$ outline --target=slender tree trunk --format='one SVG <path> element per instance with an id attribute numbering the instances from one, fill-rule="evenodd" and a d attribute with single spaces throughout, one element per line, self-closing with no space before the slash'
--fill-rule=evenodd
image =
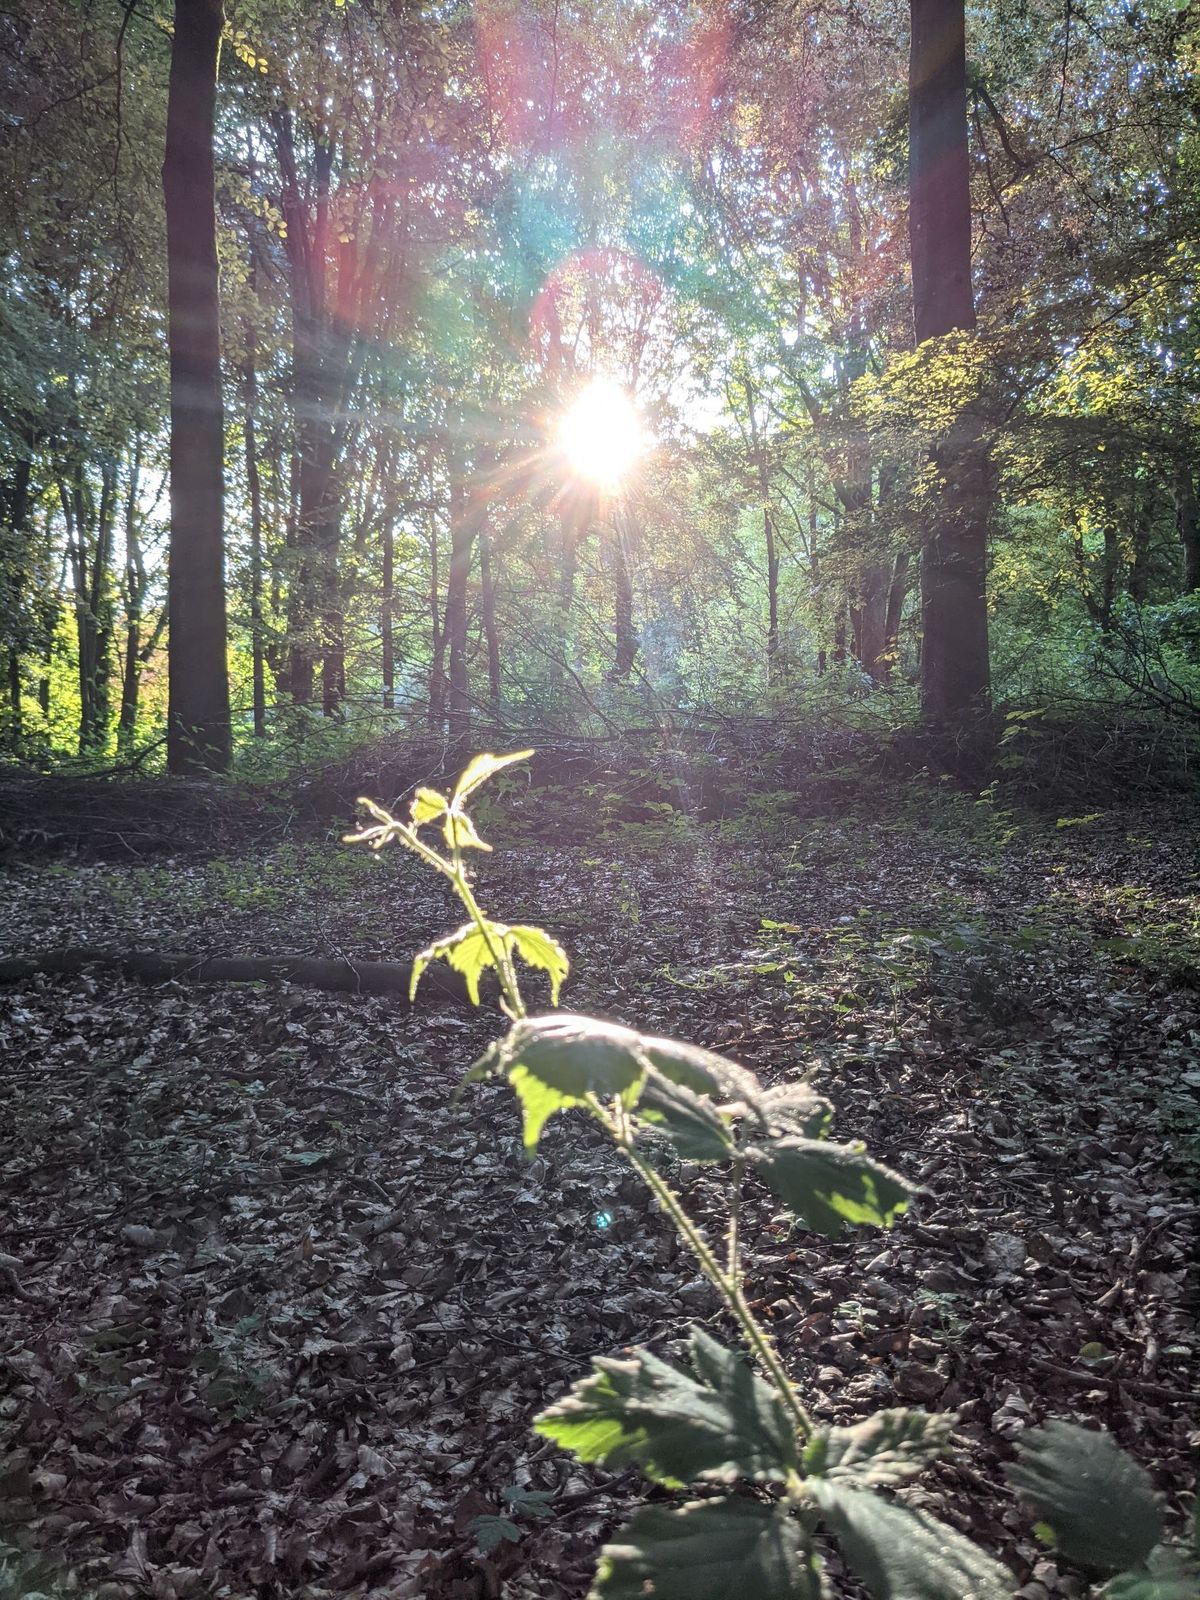
<path id="1" fill-rule="evenodd" d="M 135 439 L 126 504 L 124 581 L 125 591 L 125 655 L 118 723 L 117 744 L 119 754 L 126 755 L 131 751 L 135 741 L 140 685 L 142 612 L 147 587 L 137 523 L 138 519 L 137 504 L 140 487 L 141 435 Z"/>
<path id="2" fill-rule="evenodd" d="M 15 751 L 20 749 L 23 737 L 22 714 L 22 677 L 20 651 L 11 646 L 8 651 L 7 671 L 10 712 L 10 724 L 9 728 L 11 748 Z"/>
<path id="3" fill-rule="evenodd" d="M 394 601 L 394 516 L 389 504 L 385 509 L 382 530 L 382 574 L 381 627 L 383 702 L 385 708 L 392 709 L 395 703 Z"/>
<path id="4" fill-rule="evenodd" d="M 1184 559 L 1183 593 L 1191 593 L 1200 588 L 1200 500 L 1197 496 L 1195 478 L 1189 464 L 1182 459 L 1178 464 L 1175 487 L 1176 522 Z"/>
<path id="5" fill-rule="evenodd" d="M 580 541 L 587 526 L 588 514 L 583 504 L 569 493 L 558 509 L 558 539 L 552 555 L 557 557 L 558 573 L 557 596 L 557 616 L 554 634 L 554 651 L 549 660 L 549 688 L 552 701 L 557 701 L 562 693 L 565 681 L 565 669 L 571 641 L 571 621 L 574 605 Z M 555 544 L 551 534 L 551 545 Z"/>
<path id="6" fill-rule="evenodd" d="M 430 617 L 431 655 L 429 682 L 428 725 L 432 730 L 441 731 L 443 722 L 445 701 L 445 633 L 442 624 L 440 585 L 440 547 L 436 514 L 433 510 L 433 486 L 431 470 L 428 474 L 429 484 L 429 527 L 430 561 L 429 605 Z"/>
<path id="7" fill-rule="evenodd" d="M 907 580 L 910 557 L 906 550 L 895 555 L 888 591 L 885 616 L 883 665 L 885 679 L 891 677 L 899 660 L 899 636 L 904 602 L 907 591 Z"/>
<path id="8" fill-rule="evenodd" d="M 480 528 L 479 541 L 480 590 L 480 607 L 486 647 L 488 672 L 488 702 L 493 715 L 498 714 L 501 690 L 501 659 L 495 607 L 495 588 L 492 561 L 492 541 L 490 533 L 485 526 Z"/>
<path id="9" fill-rule="evenodd" d="M 452 743 L 461 743 L 469 737 L 471 708 L 467 661 L 467 596 L 475 543 L 483 521 L 485 503 L 479 491 L 465 482 L 452 465 L 451 502 L 451 546 L 443 630 L 448 666 L 447 730 Z"/>
<path id="10" fill-rule="evenodd" d="M 967 132 L 964 0 L 911 0 L 910 103 L 910 236 L 916 343 L 975 326 L 971 273 L 971 224 Z M 927 721 L 958 722 L 987 706 L 989 687 L 988 629 L 985 591 L 988 523 L 987 468 L 978 428 L 963 418 L 939 446 L 935 456 L 943 485 L 922 555 L 922 709 Z"/>
<path id="11" fill-rule="evenodd" d="M 0 594 L 10 615 L 0 620 L 0 627 L 6 623 L 10 638 L 7 665 L 10 746 L 15 753 L 20 751 L 23 739 L 21 647 L 25 640 L 23 620 L 23 591 L 27 558 L 28 520 L 32 466 L 31 455 L 26 453 L 17 458 L 10 479 L 2 486 L 3 519 L 6 549 L 0 544 L 0 578 L 8 577 Z"/>
<path id="12" fill-rule="evenodd" d="M 615 507 L 612 513 L 608 549 L 613 585 L 614 607 L 614 635 L 615 647 L 613 663 L 608 674 L 610 681 L 625 682 L 630 678 L 639 647 L 633 621 L 633 587 L 630 567 L 627 513 L 623 507 Z"/>
<path id="13" fill-rule="evenodd" d="M 223 432 L 213 150 L 216 86 L 223 15 L 221 0 L 176 0 L 168 98 L 166 147 L 162 175 L 166 211 L 171 405 L 171 530 L 168 579 L 169 647 L 167 755 L 169 771 L 179 773 L 227 769 L 231 753 L 223 535 Z"/>
<path id="14" fill-rule="evenodd" d="M 762 510 L 767 581 L 768 624 L 766 642 L 766 672 L 768 688 L 773 686 L 778 676 L 779 615 L 779 569 L 778 546 L 771 502 L 770 472 L 757 421 L 754 390 L 747 377 L 743 382 L 747 404 L 749 439 Z"/>
<path id="15" fill-rule="evenodd" d="M 243 381 L 245 466 L 250 507 L 250 601 L 252 668 L 252 710 L 254 735 L 260 739 L 266 736 L 266 704 L 263 595 L 263 516 L 261 479 L 257 443 L 256 413 L 257 409 L 257 379 L 254 329 L 247 322 L 246 329 L 248 351 Z"/>

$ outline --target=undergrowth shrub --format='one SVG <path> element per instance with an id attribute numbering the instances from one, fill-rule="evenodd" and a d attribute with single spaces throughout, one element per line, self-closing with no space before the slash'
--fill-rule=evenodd
<path id="1" fill-rule="evenodd" d="M 641 1347 L 593 1361 L 593 1371 L 540 1415 L 534 1427 L 582 1460 L 616 1470 L 632 1467 L 676 1499 L 648 1501 L 602 1551 L 592 1594 L 599 1600 L 777 1600 L 820 1600 L 829 1593 L 821 1542 L 829 1538 L 877 1600 L 1000 1600 L 1014 1589 L 1009 1571 L 954 1529 L 887 1496 L 947 1450 L 955 1417 L 910 1409 L 882 1409 L 850 1427 L 827 1426 L 813 1417 L 746 1295 L 741 1224 L 745 1194 L 760 1185 L 813 1231 L 836 1238 L 847 1225 L 891 1226 L 916 1191 L 905 1178 L 871 1158 L 862 1145 L 831 1139 L 832 1105 L 804 1082 L 768 1088 L 743 1066 L 694 1045 L 568 1012 L 529 1017 L 520 986 L 520 963 L 547 972 L 554 1005 L 570 967 L 566 952 L 545 929 L 493 920 L 478 904 L 466 863 L 468 850 L 489 851 L 466 804 L 489 779 L 532 753 L 475 756 L 450 794 L 419 788 L 407 822 L 365 799 L 370 820 L 346 839 L 378 848 L 397 840 L 448 879 L 467 916 L 463 925 L 416 955 L 411 988 L 435 959 L 461 973 L 476 1004 L 485 972 L 494 972 L 510 1027 L 469 1070 L 465 1084 L 496 1076 L 509 1083 L 521 1108 L 525 1149 L 531 1157 L 551 1116 L 575 1110 L 597 1123 L 650 1192 L 718 1294 L 750 1360 L 693 1324 L 685 1367 Z M 1189 1550 L 1163 1544 L 1159 1512 L 1146 1475 L 1104 1435 L 1057 1422 L 1029 1434 L 1012 1480 L 1041 1516 L 1040 1533 L 1067 1558 L 1116 1576 L 1103 1592 L 1113 1600 L 1196 1600 L 1200 1570 L 1198 1535 Z M 724 1238 L 718 1245 L 688 1211 L 655 1157 L 665 1143 L 683 1161 L 720 1167 L 726 1175 Z"/>

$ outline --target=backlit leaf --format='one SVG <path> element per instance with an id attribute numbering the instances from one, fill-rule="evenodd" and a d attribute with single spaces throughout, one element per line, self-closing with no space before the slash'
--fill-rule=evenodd
<path id="1" fill-rule="evenodd" d="M 443 795 L 429 788 L 423 787 L 416 791 L 411 804 L 411 817 L 414 825 L 419 826 L 437 819 L 448 811 L 448 802 Z"/>
<path id="2" fill-rule="evenodd" d="M 639 1347 L 627 1359 L 596 1359 L 594 1372 L 538 1417 L 534 1427 L 586 1461 L 600 1461 L 613 1471 L 631 1464 L 656 1481 L 676 1487 L 702 1477 L 731 1480 L 740 1476 L 758 1481 L 783 1481 L 797 1465 L 797 1442 L 779 1395 L 752 1371 L 742 1357 L 693 1327 L 691 1341 L 694 1376 Z"/>
<path id="3" fill-rule="evenodd" d="M 725 1120 L 709 1101 L 653 1069 L 648 1072 L 637 1106 L 638 1116 L 667 1135 L 681 1159 L 703 1162 L 727 1160 L 734 1152 L 733 1140 Z"/>
<path id="4" fill-rule="evenodd" d="M 570 962 L 561 945 L 542 929 L 525 925 L 512 925 L 509 932 L 517 950 L 525 962 L 532 967 L 546 971 L 549 975 L 551 988 L 551 1003 L 557 1005 L 562 983 L 569 973 Z"/>
<path id="5" fill-rule="evenodd" d="M 490 852 L 493 848 L 480 837 L 471 818 L 464 812 L 452 809 L 446 812 L 443 828 L 443 833 L 447 844 L 452 850 L 457 849 L 472 848 Z"/>
<path id="6" fill-rule="evenodd" d="M 489 924 L 490 942 L 472 921 L 461 926 L 455 932 L 428 946 L 414 957 L 410 987 L 410 1000 L 415 997 L 421 974 L 434 959 L 442 959 L 464 977 L 471 1002 L 477 1006 L 480 1002 L 480 979 L 485 969 L 496 965 L 495 952 L 501 948 L 506 929 L 501 924 Z"/>
<path id="7" fill-rule="evenodd" d="M 462 925 L 453 933 L 427 947 L 414 958 L 409 999 L 415 996 L 421 975 L 433 959 L 443 959 L 464 977 L 472 1004 L 480 1003 L 480 979 L 485 969 L 497 967 L 497 959 L 520 954 L 528 964 L 549 972 L 553 998 L 556 1002 L 562 982 L 569 970 L 569 961 L 561 946 L 542 930 L 523 926 L 514 927 L 486 920 L 487 936 L 472 922 Z"/>
<path id="8" fill-rule="evenodd" d="M 702 1047 L 672 1039 L 651 1036 L 643 1038 L 642 1047 L 650 1064 L 671 1081 L 682 1085 L 698 1095 L 724 1103 L 741 1104 L 752 1110 L 763 1120 L 758 1110 L 764 1093 L 756 1076 L 746 1068 Z"/>
<path id="9" fill-rule="evenodd" d="M 638 1034 L 627 1028 L 566 1012 L 522 1020 L 480 1058 L 465 1079 L 465 1083 L 494 1075 L 507 1077 L 522 1103 L 526 1150 L 534 1151 L 546 1120 L 556 1111 L 585 1103 L 591 1094 L 605 1101 L 618 1097 L 628 1106 L 636 1101 L 644 1079 L 645 1065 Z"/>
<path id="10" fill-rule="evenodd" d="M 460 776 L 454 791 L 453 800 L 456 804 L 466 799 L 494 774 L 515 763 L 529 758 L 535 753 L 531 748 L 501 756 L 484 753 L 475 756 Z"/>
<path id="11" fill-rule="evenodd" d="M 836 1144 L 797 1137 L 783 1137 L 747 1151 L 749 1162 L 775 1194 L 812 1228 L 833 1238 L 840 1234 L 845 1223 L 889 1226 L 906 1208 L 915 1189 L 909 1182 L 868 1156 L 861 1146 Z"/>
<path id="12" fill-rule="evenodd" d="M 825 1139 L 834 1113 L 831 1103 L 805 1083 L 793 1083 L 769 1089 L 762 1099 L 762 1110 L 771 1125 L 786 1134 L 794 1134 L 809 1139 Z"/>

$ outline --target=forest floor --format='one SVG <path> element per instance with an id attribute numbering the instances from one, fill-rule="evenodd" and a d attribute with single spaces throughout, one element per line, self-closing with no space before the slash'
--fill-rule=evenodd
<path id="1" fill-rule="evenodd" d="M 601 1541 L 638 1496 L 637 1484 L 580 1468 L 529 1431 L 532 1415 L 602 1354 L 636 1341 L 668 1348 L 690 1319 L 717 1319 L 711 1296 L 620 1162 L 580 1120 L 556 1117 L 529 1166 L 506 1089 L 484 1085 L 451 1105 L 452 1088 L 503 1021 L 435 998 L 408 1013 L 392 1000 L 281 986 L 138 985 L 101 971 L 0 987 L 0 1450 L 0 1536 L 42 1552 L 102 1597 L 582 1596 Z M 923 785 L 859 815 L 783 817 L 764 806 L 739 828 L 614 822 L 589 844 L 514 843 L 481 862 L 478 893 L 494 916 L 545 924 L 571 951 L 575 974 L 563 1003 L 725 1050 L 773 1082 L 812 1072 L 839 1109 L 836 1126 L 929 1190 L 897 1228 L 831 1242 L 787 1228 L 768 1205 L 746 1219 L 751 1289 L 817 1414 L 840 1422 L 897 1401 L 959 1412 L 956 1455 L 906 1492 L 1007 1560 L 1026 1600 L 1085 1594 L 1082 1578 L 1044 1554 L 1002 1476 L 1019 1432 L 1052 1414 L 1104 1423 L 1146 1464 L 1177 1513 L 1190 1486 L 1197 1330 L 1187 1268 L 1200 1194 L 1200 905 L 1194 818 L 1178 807 L 1111 809 L 1088 819 L 1022 817 Z M 377 858 L 327 839 L 205 857 L 15 862 L 4 871 L 1 948 L 13 954 L 70 943 L 219 954 L 280 952 L 402 959 L 459 920 L 442 883 L 397 850 Z M 676 1172 L 686 1197 L 704 1212 L 716 1181 L 709 1170 Z M 481 1550 L 478 1516 L 506 1514 L 520 1536 Z"/>

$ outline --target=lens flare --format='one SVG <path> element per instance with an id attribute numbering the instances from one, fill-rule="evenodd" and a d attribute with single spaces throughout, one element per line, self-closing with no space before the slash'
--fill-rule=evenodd
<path id="1" fill-rule="evenodd" d="M 599 488 L 615 490 L 648 448 L 649 440 L 638 412 L 626 391 L 610 379 L 596 379 L 582 391 L 562 418 L 557 431 L 557 441 L 573 474 Z"/>

